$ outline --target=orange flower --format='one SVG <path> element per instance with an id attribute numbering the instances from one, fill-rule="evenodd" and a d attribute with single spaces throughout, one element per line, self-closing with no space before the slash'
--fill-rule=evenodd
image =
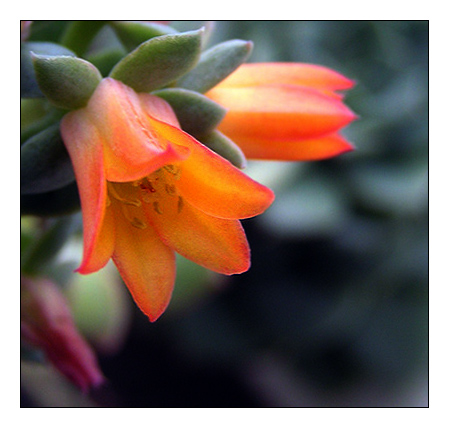
<path id="1" fill-rule="evenodd" d="M 342 96 L 334 91 L 350 89 L 355 83 L 331 69 L 320 66 L 296 63 L 255 63 L 241 65 L 236 71 L 206 94 L 211 99 L 229 110 L 218 129 L 238 144 L 248 158 L 257 159 L 290 160 L 304 161 L 328 158 L 354 149 L 338 132 L 338 131 L 357 117 L 342 101 Z"/>
<path id="2" fill-rule="evenodd" d="M 61 132 L 72 161 L 80 195 L 83 219 L 84 249 L 83 260 L 77 272 L 85 274 L 99 270 L 112 258 L 138 306 L 153 322 L 161 315 L 169 303 L 175 278 L 175 251 L 201 265 L 214 271 L 225 274 L 241 273 L 249 268 L 250 254 L 245 235 L 239 220 L 260 214 L 272 203 L 274 196 L 271 190 L 257 183 L 180 129 L 176 116 L 167 102 L 153 95 L 134 92 L 131 88 L 111 78 L 105 78 L 100 83 L 85 108 L 70 112 L 62 119 Z"/>

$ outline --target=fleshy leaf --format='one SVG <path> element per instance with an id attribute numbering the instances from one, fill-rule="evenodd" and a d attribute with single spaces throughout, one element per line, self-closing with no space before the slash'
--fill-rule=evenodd
<path id="1" fill-rule="evenodd" d="M 20 102 L 20 122 L 21 130 L 32 124 L 46 115 L 48 106 L 45 100 L 39 99 L 22 98 Z"/>
<path id="2" fill-rule="evenodd" d="M 168 26 L 157 23 L 137 21 L 113 21 L 111 25 L 120 40 L 126 48 L 130 51 L 134 49 L 141 44 L 152 38 L 164 35 L 178 33 L 178 31 Z"/>
<path id="3" fill-rule="evenodd" d="M 157 37 L 153 38 L 142 44 L 118 63 L 111 71 L 109 76 L 124 83 L 138 92 L 149 92 L 163 87 L 176 80 L 193 68 L 199 59 L 201 47 L 201 41 L 203 30 L 195 31 Z"/>
<path id="4" fill-rule="evenodd" d="M 58 123 L 42 131 L 29 139 L 21 148 L 21 194 L 31 194 L 48 192 L 65 186 L 70 183 L 75 179 L 70 159 L 61 137 Z"/>
<path id="5" fill-rule="evenodd" d="M 198 139 L 206 146 L 219 155 L 226 159 L 239 169 L 244 169 L 247 164 L 246 158 L 243 152 L 238 145 L 219 131 L 214 131 L 209 134 Z"/>
<path id="6" fill-rule="evenodd" d="M 51 56 L 33 55 L 33 62 L 37 81 L 41 90 L 49 100 L 51 102 L 58 107 L 66 109 L 77 109 L 85 106 L 102 78 L 100 72 L 89 62 L 80 58 L 65 56 Z"/>
<path id="7" fill-rule="evenodd" d="M 44 42 L 28 42 L 24 43 L 21 43 L 21 63 L 20 76 L 21 98 L 35 98 L 44 97 L 44 96 L 37 82 L 30 52 L 40 55 L 55 55 L 76 56 L 73 52 L 62 46 L 54 43 Z"/>
<path id="8" fill-rule="evenodd" d="M 203 93 L 212 88 L 225 78 L 246 61 L 251 52 L 253 44 L 249 41 L 237 40 L 230 40 L 214 46 L 202 53 L 199 63 L 195 68 L 178 81 L 177 86 L 199 92 Z"/>
<path id="9" fill-rule="evenodd" d="M 176 114 L 182 129 L 193 136 L 198 137 L 212 132 L 221 121 L 226 114 L 226 110 L 218 104 L 199 93 L 180 88 L 169 88 L 154 92 L 154 94 L 166 100 L 171 106 Z"/>
<path id="10" fill-rule="evenodd" d="M 34 240 L 21 259 L 21 271 L 26 274 L 33 275 L 44 272 L 45 268 L 55 257 L 62 248 L 70 234 L 73 232 L 73 218 L 70 216 L 56 219 L 50 226 L 39 238 Z"/>

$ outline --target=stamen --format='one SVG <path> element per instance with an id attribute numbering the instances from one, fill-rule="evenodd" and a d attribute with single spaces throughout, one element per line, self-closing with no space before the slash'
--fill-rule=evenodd
<path id="1" fill-rule="evenodd" d="M 153 200 L 152 196 L 151 196 L 147 194 L 143 194 L 141 197 L 142 201 L 145 203 L 149 203 Z"/>
<path id="2" fill-rule="evenodd" d="M 175 185 L 166 183 L 165 186 L 166 193 L 172 196 L 176 194 L 176 187 Z"/>
<path id="3" fill-rule="evenodd" d="M 151 182 L 148 182 L 145 187 L 141 187 L 142 189 L 147 190 L 152 193 L 156 192 L 156 189 L 152 186 Z"/>
<path id="4" fill-rule="evenodd" d="M 141 205 L 141 201 L 139 200 L 128 199 L 124 198 L 118 194 L 116 190 L 113 186 L 114 185 L 109 185 L 108 188 L 109 194 L 117 200 L 127 205 L 131 205 L 136 207 L 140 207 Z"/>
<path id="5" fill-rule="evenodd" d="M 184 205 L 184 202 L 182 197 L 180 195 L 178 198 L 177 210 L 178 214 L 181 212 Z"/>
<path id="6" fill-rule="evenodd" d="M 179 168 L 175 165 L 171 164 L 168 164 L 163 167 L 168 173 L 169 173 L 173 175 L 176 180 L 177 180 L 180 178 L 181 172 Z"/>
<path id="7" fill-rule="evenodd" d="M 159 205 L 158 201 L 154 201 L 153 203 L 153 207 L 156 213 L 161 214 L 162 214 L 162 212 Z"/>
<path id="8" fill-rule="evenodd" d="M 131 221 L 131 225 L 139 229 L 145 229 L 147 228 L 147 224 L 141 220 L 136 217 L 134 217 Z"/>

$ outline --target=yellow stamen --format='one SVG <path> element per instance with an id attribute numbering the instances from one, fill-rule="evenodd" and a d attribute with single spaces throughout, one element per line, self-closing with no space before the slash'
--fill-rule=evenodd
<path id="1" fill-rule="evenodd" d="M 176 180 L 180 179 L 181 171 L 176 165 L 168 164 L 163 167 L 167 172 L 173 175 Z"/>
<path id="2" fill-rule="evenodd" d="M 159 203 L 156 201 L 153 202 L 153 207 L 156 212 L 156 213 L 161 214 L 162 214 L 162 212 L 160 208 Z"/>
<path id="3" fill-rule="evenodd" d="M 131 225 L 139 229 L 143 229 L 147 228 L 147 224 L 141 220 L 136 217 L 134 217 L 131 221 Z"/>
<path id="4" fill-rule="evenodd" d="M 180 195 L 178 198 L 177 210 L 178 214 L 180 213 L 184 205 L 184 202 L 182 197 Z"/>
<path id="5" fill-rule="evenodd" d="M 108 188 L 109 194 L 115 199 L 127 205 L 131 205 L 136 207 L 140 207 L 141 205 L 141 201 L 139 200 L 129 199 L 123 198 L 125 197 L 120 196 L 112 184 L 108 186 Z"/>
<path id="6" fill-rule="evenodd" d="M 175 185 L 166 183 L 165 186 L 166 193 L 172 196 L 176 194 L 176 187 Z"/>

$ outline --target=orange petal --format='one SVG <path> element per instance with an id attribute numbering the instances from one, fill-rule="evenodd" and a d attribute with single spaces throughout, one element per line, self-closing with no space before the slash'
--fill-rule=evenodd
<path id="1" fill-rule="evenodd" d="M 154 126 L 168 139 L 174 143 L 187 147 L 190 151 L 190 155 L 186 160 L 179 164 L 181 171 L 180 179 L 175 184 L 183 197 L 194 206 L 202 211 L 215 217 L 231 219 L 241 219 L 251 217 L 260 214 L 270 206 L 274 199 L 274 195 L 271 190 L 251 179 L 229 162 L 212 151 L 181 130 L 162 122 L 155 121 Z"/>
<path id="2" fill-rule="evenodd" d="M 157 120 L 167 123 L 176 127 L 180 129 L 180 125 L 175 113 L 169 103 L 161 98 L 150 94 L 140 93 L 138 95 L 143 108 L 146 114 Z"/>
<path id="3" fill-rule="evenodd" d="M 118 269 L 134 300 L 139 307 L 149 318 L 153 322 L 164 312 L 169 303 L 172 294 L 175 278 L 176 269 L 174 252 L 163 243 L 150 225 L 144 229 L 137 228 L 121 214 L 119 203 L 112 200 L 112 205 L 118 205 L 114 211 L 116 215 L 116 241 L 113 256 L 113 260 Z"/>
<path id="4" fill-rule="evenodd" d="M 255 138 L 239 137 L 238 141 L 246 156 L 252 159 L 266 160 L 293 161 L 311 161 L 324 159 L 332 157 L 354 150 L 354 147 L 341 136 L 337 134 L 331 134 L 326 136 L 314 139 L 294 140 L 276 140 L 264 138 Z"/>
<path id="5" fill-rule="evenodd" d="M 158 212 L 155 211 L 152 204 L 143 204 L 148 219 L 152 224 L 165 244 L 180 254 L 200 265 L 217 272 L 230 275 L 247 271 L 250 265 L 250 251 L 243 228 L 238 220 L 228 220 L 212 217 L 191 206 L 187 201 L 176 195 L 167 195 L 162 199 L 158 200 Z"/>
<path id="6" fill-rule="evenodd" d="M 218 85 L 217 88 L 228 87 L 244 87 L 257 86 L 271 84 L 288 84 L 306 86 L 329 91 L 350 89 L 354 86 L 354 82 L 337 72 L 328 68 L 316 65 L 301 63 L 251 63 L 241 65 L 238 69 Z"/>
<path id="7" fill-rule="evenodd" d="M 111 257 L 114 249 L 115 241 L 115 230 L 114 217 L 112 212 L 110 209 L 106 209 L 105 215 L 95 244 L 90 251 L 84 251 L 82 263 L 76 271 L 82 274 L 87 274 L 95 272 L 101 269 L 107 264 Z"/>
<path id="8" fill-rule="evenodd" d="M 77 182 L 81 203 L 83 223 L 84 246 L 83 259 L 78 271 L 82 273 L 88 273 L 98 270 L 106 264 L 111 255 L 114 242 L 114 236 L 113 225 L 109 218 L 105 221 L 107 191 L 104 166 L 103 148 L 100 137 L 95 126 L 88 120 L 86 109 L 69 112 L 61 121 L 61 132 L 63 140 L 71 158 Z"/>
<path id="9" fill-rule="evenodd" d="M 97 128 L 104 147 L 106 175 L 108 181 L 124 182 L 136 180 L 155 171 L 165 164 L 181 160 L 188 156 L 188 151 L 173 146 L 153 130 L 147 119 L 148 114 L 145 109 L 148 104 L 155 103 L 155 109 L 161 109 L 161 104 L 165 103 L 164 109 L 171 109 L 167 103 L 157 97 L 147 94 L 145 98 L 145 105 L 142 105 L 141 99 L 138 94 L 129 87 L 120 82 L 110 78 L 105 78 L 100 83 L 87 105 L 88 116 Z"/>
<path id="10" fill-rule="evenodd" d="M 240 145 L 239 137 L 275 139 L 295 139 L 316 138 L 336 131 L 356 118 L 355 114 L 337 98 L 325 95 L 317 90 L 309 88 L 289 85 L 274 85 L 269 86 L 246 88 L 233 88 L 213 89 L 207 94 L 210 98 L 229 110 L 218 129 Z"/>

